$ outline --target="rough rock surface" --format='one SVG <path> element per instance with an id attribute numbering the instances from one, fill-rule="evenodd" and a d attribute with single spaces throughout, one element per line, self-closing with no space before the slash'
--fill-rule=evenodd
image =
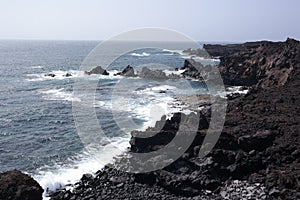
<path id="1" fill-rule="evenodd" d="M 31 177 L 16 170 L 12 170 L 14 171 L 10 171 L 3 173 L 0 174 L 0 199 L 3 200 L 42 200 L 42 196 L 43 190 L 39 184 L 33 179 Z"/>
<path id="2" fill-rule="evenodd" d="M 167 75 L 161 70 L 153 70 L 146 67 L 143 67 L 142 70 L 139 75 L 140 77 L 145 78 L 151 79 L 162 80 L 168 79 Z"/>
<path id="3" fill-rule="evenodd" d="M 110 74 L 104 69 L 100 66 L 98 66 L 94 68 L 90 71 L 85 71 L 85 74 L 89 75 L 93 74 L 108 75 Z"/>
<path id="4" fill-rule="evenodd" d="M 167 199 L 300 199 L 300 192 L 300 132 L 300 110 L 299 106 L 300 96 L 300 89 L 299 42 L 288 38 L 286 42 L 278 43 L 262 42 L 263 45 L 255 46 L 237 53 L 226 55 L 220 65 L 225 80 L 230 84 L 234 85 L 238 83 L 253 86 L 257 84 L 258 87 L 253 87 L 247 95 L 231 97 L 228 102 L 225 124 L 220 137 L 213 150 L 205 158 L 199 158 L 198 153 L 200 149 L 210 121 L 210 108 L 204 109 L 199 113 L 198 131 L 190 147 L 180 158 L 170 165 L 162 169 L 150 173 L 138 174 L 131 174 L 107 167 L 97 173 L 95 178 L 88 175 L 84 176 L 80 182 L 76 184 L 74 191 L 58 191 L 52 195 L 52 199 Z M 177 113 L 169 120 L 162 118 L 155 126 L 143 132 L 132 132 L 130 152 L 147 152 L 159 149 L 170 142 L 176 134 L 182 119 L 188 119 L 187 115 Z M 287 79 L 281 83 L 276 74 L 279 70 L 293 68 L 290 72 L 285 72 Z M 147 139 L 136 137 L 141 134 L 151 134 L 151 131 L 159 132 L 154 136 Z M 268 73 L 274 73 L 273 83 L 268 77 Z M 256 63 L 265 55 L 265 61 L 261 60 L 261 64 Z M 255 80 L 250 84 L 245 80 Z M 239 66 L 240 60 L 244 65 Z M 265 75 L 260 76 L 258 72 Z M 274 66 L 269 64 L 273 62 Z"/>
<path id="5" fill-rule="evenodd" d="M 132 66 L 128 65 L 127 67 L 122 70 L 123 71 L 117 74 L 118 75 L 127 76 L 128 77 L 132 77 L 136 76 L 134 70 L 134 68 Z"/>
<path id="6" fill-rule="evenodd" d="M 229 85 L 237 85 L 252 86 L 256 85 L 263 88 L 268 88 L 276 86 L 281 86 L 285 84 L 288 80 L 292 78 L 292 75 L 290 76 L 293 70 L 299 68 L 300 64 L 300 42 L 292 39 L 288 39 L 284 42 L 261 42 L 258 48 L 246 48 L 246 50 L 240 51 L 236 53 L 232 54 L 226 55 L 220 58 L 221 62 L 219 66 L 220 72 L 223 78 L 224 84 Z"/>

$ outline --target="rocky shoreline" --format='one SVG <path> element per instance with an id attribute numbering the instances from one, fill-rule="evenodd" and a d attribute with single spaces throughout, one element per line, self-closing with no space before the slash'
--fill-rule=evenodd
<path id="1" fill-rule="evenodd" d="M 226 85 L 248 86 L 251 90 L 245 95 L 233 95 L 228 98 L 225 124 L 218 142 L 210 153 L 205 158 L 199 158 L 198 154 L 207 131 L 211 117 L 210 101 L 205 102 L 207 106 L 196 114 L 199 120 L 197 132 L 192 144 L 184 154 L 172 164 L 162 169 L 153 172 L 136 174 L 124 172 L 118 169 L 118 161 L 124 162 L 125 157 L 116 160 L 115 166 L 109 165 L 97 172 L 94 176 L 87 174 L 75 185 L 72 191 L 61 190 L 51 194 L 51 200 L 64 199 L 68 200 L 99 199 L 300 199 L 300 132 L 300 109 L 299 105 L 300 95 L 300 42 L 292 39 L 288 39 L 284 42 L 259 42 L 225 46 L 215 45 L 208 45 L 204 46 L 211 55 L 219 57 L 221 61 L 218 67 Z M 154 128 L 150 128 L 143 132 L 133 131 L 130 143 L 130 152 L 140 153 L 153 151 L 161 148 L 170 142 L 178 132 L 179 126 L 182 119 L 189 119 L 192 114 L 175 113 L 173 117 L 168 120 L 163 117 Z M 150 134 L 154 131 L 159 131 L 155 136 L 148 138 L 140 138 L 136 136 Z M 188 66 L 192 63 L 187 61 L 184 65 Z M 185 76 L 192 76 L 191 73 Z"/>

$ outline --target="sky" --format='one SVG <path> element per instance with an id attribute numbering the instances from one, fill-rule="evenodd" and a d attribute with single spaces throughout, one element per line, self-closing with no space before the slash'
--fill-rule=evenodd
<path id="1" fill-rule="evenodd" d="M 274 40 L 272 41 L 285 40 L 288 36 L 300 40 L 300 0 L 294 0 L 192 0 L 85 0 L 0 0 L 0 39 L 28 39 L 51 40 L 106 40 L 121 33 L 134 29 L 148 27 L 154 27 L 165 28 L 177 31 L 186 35 L 198 41 L 239 42 L 259 40 Z"/>

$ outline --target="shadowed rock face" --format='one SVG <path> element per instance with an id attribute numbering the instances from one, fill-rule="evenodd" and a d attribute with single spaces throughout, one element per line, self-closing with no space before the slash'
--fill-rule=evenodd
<path id="1" fill-rule="evenodd" d="M 33 179 L 29 176 L 24 174 L 19 171 L 15 170 L 11 171 L 10 171 L 0 174 L 0 199 L 3 200 L 42 200 L 42 196 L 43 190 L 41 186 Z"/>
<path id="2" fill-rule="evenodd" d="M 291 78 L 290 74 L 295 70 L 300 68 L 300 42 L 292 39 L 288 39 L 284 42 L 257 42 L 250 46 L 246 44 L 236 45 L 235 47 L 240 50 L 233 54 L 223 51 L 227 46 L 222 47 L 218 54 L 222 56 L 220 59 L 221 61 L 219 65 L 220 72 L 223 78 L 224 84 L 228 85 L 259 86 L 257 87 L 268 88 L 282 86 Z M 215 53 L 219 50 L 220 46 L 216 46 Z"/>

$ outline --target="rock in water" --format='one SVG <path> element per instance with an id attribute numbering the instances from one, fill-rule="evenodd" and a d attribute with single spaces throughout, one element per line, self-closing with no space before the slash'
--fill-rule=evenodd
<path id="1" fill-rule="evenodd" d="M 161 80 L 168 79 L 168 78 L 165 73 L 161 70 L 152 70 L 146 67 L 143 67 L 141 73 L 140 72 L 140 77 L 144 78 L 153 79 L 159 79 Z"/>
<path id="2" fill-rule="evenodd" d="M 135 75 L 135 74 L 134 70 L 132 66 L 128 65 L 120 74 L 121 75 L 130 77 L 134 77 Z"/>
<path id="3" fill-rule="evenodd" d="M 100 66 L 96 66 L 98 67 L 94 68 L 90 71 L 85 71 L 85 74 L 89 75 L 94 74 L 109 75 L 109 73 L 104 69 Z"/>
<path id="4" fill-rule="evenodd" d="M 48 73 L 50 74 L 46 74 L 43 76 L 48 76 L 54 78 L 56 75 L 52 73 Z"/>
<path id="5" fill-rule="evenodd" d="M 3 199 L 16 200 L 42 200 L 42 194 L 44 190 L 43 189 L 34 179 L 27 175 L 22 173 L 22 172 L 15 170 L 6 172 L 0 174 L 0 199 L 5 200 Z"/>

